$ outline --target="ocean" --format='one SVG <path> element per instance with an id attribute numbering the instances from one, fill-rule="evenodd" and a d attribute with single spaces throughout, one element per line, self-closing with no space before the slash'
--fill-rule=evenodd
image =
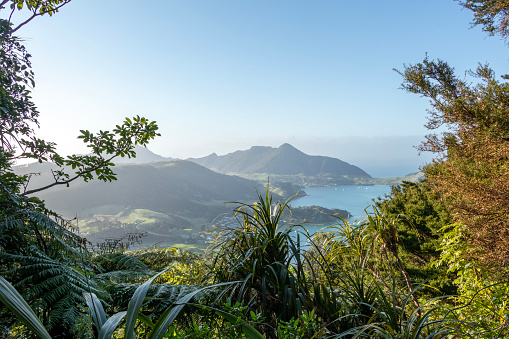
<path id="1" fill-rule="evenodd" d="M 290 204 L 293 207 L 314 206 L 319 206 L 327 208 L 334 208 L 346 210 L 352 214 L 350 221 L 352 222 L 359 218 L 365 218 L 364 209 L 373 203 L 372 199 L 379 197 L 384 197 L 384 195 L 390 193 L 391 186 L 385 185 L 376 185 L 372 186 L 347 186 L 325 187 L 311 187 L 303 189 L 309 195 L 293 199 Z M 304 225 L 309 232 L 313 233 L 322 228 L 323 226 L 309 225 Z"/>

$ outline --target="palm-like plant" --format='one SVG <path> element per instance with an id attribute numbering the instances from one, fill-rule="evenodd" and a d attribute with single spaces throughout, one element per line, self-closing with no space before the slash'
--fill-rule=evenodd
<path id="1" fill-rule="evenodd" d="M 146 295 L 151 284 L 154 280 L 166 271 L 165 270 L 152 277 L 142 285 L 137 288 L 129 303 L 127 311 L 119 312 L 108 318 L 100 301 L 94 293 L 84 293 L 84 298 L 89 309 L 92 320 L 98 332 L 96 336 L 99 339 L 110 339 L 125 317 L 124 339 L 132 339 L 136 338 L 135 326 L 137 321 L 141 321 L 151 328 L 146 337 L 150 339 L 163 337 L 171 324 L 186 305 L 189 302 L 198 294 L 202 292 L 206 289 L 224 287 L 233 283 L 223 283 L 198 289 L 183 296 L 178 300 L 174 306 L 167 309 L 155 323 L 148 317 L 142 314 L 141 310 L 145 300 Z M 14 287 L 0 276 L 0 301 L 8 307 L 25 326 L 35 334 L 38 338 L 45 339 L 52 339 L 52 337 L 46 330 L 40 320 L 23 298 L 14 288 Z M 265 339 L 255 328 L 235 317 L 231 314 L 220 310 L 216 310 L 220 316 L 234 323 L 249 339 Z"/>
<path id="2" fill-rule="evenodd" d="M 377 287 L 376 304 L 366 303 L 364 305 L 372 310 L 373 314 L 367 323 L 356 327 L 351 328 L 333 337 L 334 338 L 382 338 L 391 339 L 395 338 L 416 339 L 448 338 L 452 334 L 458 332 L 456 328 L 451 325 L 458 320 L 452 319 L 446 319 L 441 316 L 439 311 L 445 306 L 427 306 L 435 303 L 439 298 L 435 298 L 430 300 L 424 305 L 411 309 L 410 304 L 412 296 L 421 285 L 413 291 L 403 296 L 403 302 L 401 305 L 394 280 L 391 294 L 386 294 L 382 289 L 379 283 L 375 281 Z"/>
<path id="3" fill-rule="evenodd" d="M 213 258 L 211 268 L 213 282 L 238 281 L 234 289 L 233 296 L 240 302 L 260 311 L 273 328 L 277 319 L 288 321 L 293 318 L 297 318 L 304 308 L 309 307 L 311 303 L 311 289 L 313 285 L 307 280 L 305 262 L 309 260 L 303 255 L 303 251 L 300 246 L 300 235 L 293 237 L 292 232 L 294 226 L 284 227 L 280 226 L 281 215 L 285 209 L 289 208 L 288 201 L 284 202 L 278 201 L 274 203 L 268 187 L 265 196 L 258 194 L 258 201 L 251 205 L 241 203 L 235 211 L 239 219 L 239 227 L 227 227 L 221 230 L 213 248 Z"/>

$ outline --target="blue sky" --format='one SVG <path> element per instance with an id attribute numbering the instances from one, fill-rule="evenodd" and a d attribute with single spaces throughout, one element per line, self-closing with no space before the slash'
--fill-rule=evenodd
<path id="1" fill-rule="evenodd" d="M 399 90 L 401 78 L 393 69 L 422 61 L 425 55 L 446 60 L 461 74 L 487 61 L 499 75 L 507 71 L 507 48 L 498 37 L 486 37 L 479 26 L 469 30 L 472 14 L 451 0 L 359 1 L 242 0 L 192 1 L 154 0 L 149 2 L 122 0 L 74 0 L 53 17 L 38 18 L 19 31 L 33 57 L 36 85 L 33 95 L 41 114 L 39 136 L 58 143 L 61 153 L 85 152 L 76 139 L 79 129 L 100 130 L 110 129 L 126 116 L 141 115 L 158 122 L 162 135 L 148 147 L 160 155 L 184 158 L 204 156 L 213 152 L 223 154 L 255 145 L 278 146 L 287 141 L 308 154 L 333 156 L 360 166 L 374 176 L 403 175 L 417 170 L 419 165 L 430 160 L 430 155 L 418 157 L 414 148 L 427 132 L 423 126 L 428 105 L 426 100 Z M 22 14 L 18 13 L 14 20 L 21 20 Z"/>

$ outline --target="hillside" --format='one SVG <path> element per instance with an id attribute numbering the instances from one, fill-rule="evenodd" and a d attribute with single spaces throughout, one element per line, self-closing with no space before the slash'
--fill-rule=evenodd
<path id="1" fill-rule="evenodd" d="M 40 192 L 39 197 L 44 200 L 49 208 L 65 214 L 80 212 L 107 205 L 118 205 L 151 210 L 166 214 L 174 214 L 184 217 L 193 218 L 198 216 L 210 221 L 220 213 L 232 210 L 232 207 L 225 207 L 224 201 L 238 200 L 243 201 L 249 201 L 255 198 L 255 188 L 260 188 L 255 182 L 237 177 L 220 174 L 188 161 L 166 161 L 157 163 L 139 164 L 127 164 L 116 166 L 114 170 L 117 174 L 118 180 L 110 182 L 93 181 L 88 183 L 81 182 L 73 183 L 69 188 L 61 189 L 52 189 Z M 40 177 L 34 177 L 31 182 L 32 188 L 50 179 L 47 173 Z M 43 164 L 46 170 L 49 165 Z M 23 170 L 28 172 L 28 167 Z"/>
<path id="2" fill-rule="evenodd" d="M 92 242 L 100 242 L 107 238 L 118 238 L 128 233 L 137 232 L 147 232 L 147 236 L 142 242 L 147 245 L 158 243 L 167 246 L 178 244 L 204 249 L 210 240 L 202 232 L 211 229 L 214 220 L 221 215 L 228 216 L 233 223 L 233 211 L 238 205 L 224 203 L 230 201 L 242 202 L 249 204 L 257 200 L 257 193 L 266 190 L 261 184 L 236 176 L 221 174 L 189 161 L 180 160 L 140 164 L 122 164 L 114 167 L 118 180 L 109 182 L 95 180 L 88 183 L 77 181 L 71 183 L 70 187 L 60 186 L 39 192 L 37 196 L 45 201 L 47 207 L 70 219 L 78 216 L 80 233 Z M 17 174 L 42 173 L 31 178 L 29 188 L 35 188 L 51 183 L 51 165 L 47 163 L 16 167 Z M 306 222 L 323 223 L 325 214 L 331 212 L 324 209 L 310 210 L 295 208 L 292 222 Z M 282 197 L 276 193 L 291 197 L 299 191 L 299 187 L 289 184 L 281 184 L 272 186 L 275 202 Z M 348 211 L 341 211 L 346 215 Z"/>
<path id="3" fill-rule="evenodd" d="M 400 185 L 403 181 L 416 182 L 424 178 L 423 172 L 417 172 L 415 173 L 411 173 L 406 175 L 402 177 L 378 178 L 362 178 L 356 179 L 356 183 L 360 185 Z"/>
<path id="4" fill-rule="evenodd" d="M 311 156 L 304 153 L 289 144 L 286 143 L 277 148 L 261 146 L 253 146 L 248 150 L 242 151 L 238 151 L 221 156 L 214 153 L 208 156 L 201 158 L 190 158 L 188 160 L 196 163 L 220 173 L 230 173 L 241 174 L 251 176 L 255 174 L 265 174 L 279 176 L 296 176 L 313 178 L 314 177 L 331 178 L 339 183 L 353 183 L 350 178 L 371 178 L 371 176 L 358 167 L 335 158 L 323 156 Z"/>

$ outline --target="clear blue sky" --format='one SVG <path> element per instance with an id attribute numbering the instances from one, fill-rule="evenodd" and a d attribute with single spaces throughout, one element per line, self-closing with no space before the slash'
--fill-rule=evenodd
<path id="1" fill-rule="evenodd" d="M 374 176 L 402 175 L 417 169 L 430 156 L 418 157 L 414 148 L 427 132 L 423 126 L 428 105 L 426 100 L 399 90 L 401 78 L 393 69 L 422 61 L 425 55 L 446 60 L 461 74 L 481 63 L 489 62 L 498 74 L 507 73 L 508 49 L 498 37 L 486 37 L 479 26 L 469 30 L 472 14 L 452 0 L 348 1 L 252 0 L 162 0 L 142 1 L 120 0 L 74 0 L 53 17 L 38 18 L 19 31 L 31 53 L 36 79 L 34 99 L 41 112 L 39 136 L 58 143 L 61 153 L 85 152 L 76 139 L 79 129 L 110 129 L 126 116 L 141 115 L 158 122 L 162 135 L 148 147 L 160 155 L 184 158 L 204 156 L 213 152 L 223 154 L 255 145 L 278 146 L 287 141 L 308 154 L 333 156 L 360 166 Z M 22 16 L 19 12 L 13 21 L 21 20 Z"/>

